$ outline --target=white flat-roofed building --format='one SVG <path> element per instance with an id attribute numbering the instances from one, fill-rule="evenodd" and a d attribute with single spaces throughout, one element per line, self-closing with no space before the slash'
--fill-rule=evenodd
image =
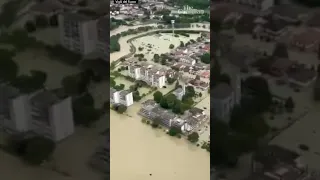
<path id="1" fill-rule="evenodd" d="M 128 107 L 129 106 L 133 104 L 133 96 L 132 92 L 131 92 L 127 90 L 122 90 L 124 91 L 120 91 L 119 94 L 119 100 L 120 104 L 122 104 Z"/>
<path id="2" fill-rule="evenodd" d="M 145 82 L 151 86 L 155 87 L 162 88 L 166 85 L 166 79 L 165 72 L 162 71 L 152 67 L 153 66 L 144 66 L 136 65 L 132 65 L 128 67 L 128 75 L 133 78 L 137 80 L 141 80 Z"/>
<path id="3" fill-rule="evenodd" d="M 61 45 L 67 49 L 76 53 L 83 55 L 87 55 L 91 53 L 96 51 L 97 43 L 97 17 L 79 13 L 63 13 L 59 15 L 59 25 L 60 37 Z"/>
<path id="4" fill-rule="evenodd" d="M 118 91 L 112 88 L 110 88 L 110 103 L 113 104 L 122 104 L 128 107 L 129 106 L 133 104 L 133 96 L 132 92 L 128 91 L 129 90 L 124 90 Z"/>
<path id="5" fill-rule="evenodd" d="M 0 127 L 9 132 L 20 133 L 30 131 L 50 139 L 56 142 L 66 138 L 74 133 L 74 127 L 71 97 L 61 99 L 52 92 L 47 90 L 41 90 L 32 94 L 22 94 L 16 89 L 7 85 L 0 85 Z"/>

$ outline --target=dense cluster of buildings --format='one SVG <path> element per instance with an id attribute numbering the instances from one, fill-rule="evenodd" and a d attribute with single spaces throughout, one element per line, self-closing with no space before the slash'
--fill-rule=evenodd
<path id="1" fill-rule="evenodd" d="M 156 122 L 168 128 L 175 127 L 180 128 L 182 132 L 188 134 L 196 130 L 199 126 L 207 121 L 209 117 L 204 112 L 204 110 L 194 107 L 190 109 L 183 115 L 179 117 L 176 113 L 175 115 L 171 110 L 164 109 L 158 105 L 155 101 L 151 100 L 146 100 L 148 101 L 143 102 L 140 110 L 138 114 L 142 116 L 143 117 Z"/>
<path id="2" fill-rule="evenodd" d="M 144 2 L 140 1 L 139 4 L 126 4 L 128 5 L 120 4 L 114 4 L 112 1 L 110 4 L 110 11 L 111 17 L 118 19 L 135 18 L 142 18 L 147 17 L 151 19 L 161 19 L 163 15 L 158 15 L 153 13 L 155 12 L 164 9 L 170 9 L 170 7 L 166 6 L 164 1 L 155 1 L 151 0 L 153 1 L 146 1 Z"/>
<path id="3" fill-rule="evenodd" d="M 110 104 L 121 104 L 127 106 L 127 107 L 133 104 L 133 96 L 132 92 L 128 91 L 129 90 L 124 90 L 118 91 L 112 88 L 110 88 Z"/>
<path id="4" fill-rule="evenodd" d="M 128 66 L 128 76 L 129 76 L 137 80 L 141 80 L 145 82 L 149 85 L 153 87 L 162 88 L 166 85 L 166 70 L 157 68 L 152 65 L 142 64 L 132 64 Z"/>
<path id="5" fill-rule="evenodd" d="M 20 133 L 31 132 L 45 137 L 51 139 L 56 142 L 64 139 L 74 133 L 74 124 L 71 97 L 59 97 L 55 92 L 47 90 L 40 90 L 30 94 L 25 94 L 18 91 L 20 90 L 5 84 L 0 84 L 0 127 L 10 133 Z"/>
<path id="6" fill-rule="evenodd" d="M 307 8 L 295 5 L 281 5 L 265 6 L 265 2 L 269 2 L 273 0 L 254 1 L 255 2 L 260 2 L 263 7 L 261 10 L 253 11 L 250 4 L 252 1 L 245 1 L 238 1 L 242 6 L 237 6 L 234 4 L 225 4 L 216 6 L 211 14 L 212 18 L 219 19 L 224 22 L 223 24 L 228 27 L 233 26 L 240 33 L 252 34 L 256 38 L 265 41 L 276 41 L 282 38 L 288 38 L 285 39 L 290 47 L 295 48 L 301 51 L 309 51 L 318 52 L 318 46 L 320 39 L 319 32 L 320 34 L 320 24 L 318 20 L 320 18 L 320 14 L 319 10 L 311 11 Z M 302 27 L 300 31 L 292 32 L 290 27 L 299 27 L 302 23 L 306 25 Z M 246 5 L 249 8 L 245 8 Z"/>
<path id="7" fill-rule="evenodd" d="M 204 38 L 205 40 L 201 42 L 197 42 L 187 45 L 184 47 L 179 47 L 167 54 L 169 58 L 173 59 L 175 61 L 168 62 L 168 66 L 172 66 L 174 69 L 185 72 L 193 74 L 201 75 L 205 77 L 209 78 L 209 76 L 207 75 L 202 75 L 205 72 L 209 72 L 209 69 L 210 65 L 201 63 L 200 57 L 204 54 L 206 53 L 210 53 L 210 37 L 206 38 Z"/>

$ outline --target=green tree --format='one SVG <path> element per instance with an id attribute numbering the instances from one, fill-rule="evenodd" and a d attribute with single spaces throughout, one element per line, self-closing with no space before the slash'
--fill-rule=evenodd
<path id="1" fill-rule="evenodd" d="M 88 127 L 94 122 L 98 120 L 100 116 L 100 111 L 96 109 L 93 107 L 88 106 L 80 104 L 77 104 L 73 103 L 73 110 L 74 120 L 75 124 L 80 125 L 86 126 Z"/>
<path id="2" fill-rule="evenodd" d="M 180 41 L 180 47 L 184 47 L 185 45 L 183 41 Z"/>
<path id="3" fill-rule="evenodd" d="M 36 31 L 36 26 L 34 22 L 29 20 L 29 21 L 26 22 L 24 28 L 25 28 L 27 32 L 31 33 Z"/>
<path id="4" fill-rule="evenodd" d="M 120 85 L 115 85 L 114 88 L 115 89 L 118 91 L 124 90 L 125 86 L 124 84 L 118 84 Z"/>
<path id="5" fill-rule="evenodd" d="M 200 99 L 202 97 L 202 93 L 200 91 L 199 95 Z"/>
<path id="6" fill-rule="evenodd" d="M 140 95 L 139 91 L 134 91 L 133 94 L 133 100 L 137 102 L 140 101 L 142 97 Z"/>
<path id="7" fill-rule="evenodd" d="M 187 86 L 186 88 L 186 92 L 185 96 L 188 97 L 193 98 L 191 97 L 195 97 L 196 93 L 193 86 Z"/>
<path id="8" fill-rule="evenodd" d="M 87 106 L 94 107 L 94 99 L 90 93 L 86 93 L 80 97 L 76 98 L 74 102 L 77 104 L 81 104 Z"/>
<path id="9" fill-rule="evenodd" d="M 2 59 L 1 57 L 0 66 L 0 80 L 7 82 L 9 82 L 13 80 L 17 77 L 19 67 L 18 66 L 11 58 L 7 59 Z"/>
<path id="10" fill-rule="evenodd" d="M 181 133 L 181 129 L 177 127 L 171 127 L 169 130 L 168 134 L 171 136 L 176 136 Z"/>
<path id="11" fill-rule="evenodd" d="M 181 101 L 177 100 L 172 108 L 172 112 L 176 114 L 183 114 L 184 112 L 183 107 Z"/>
<path id="12" fill-rule="evenodd" d="M 128 108 L 124 105 L 120 104 L 120 105 L 115 106 L 115 110 L 120 114 L 123 114 L 127 109 Z"/>
<path id="13" fill-rule="evenodd" d="M 292 98 L 293 97 L 291 97 L 287 98 L 287 100 L 285 102 L 285 107 L 288 112 L 293 112 L 294 108 L 295 108 L 295 104 Z"/>
<path id="14" fill-rule="evenodd" d="M 191 106 L 195 103 L 194 102 L 192 98 L 193 97 L 190 97 L 185 95 L 182 97 L 182 102 L 186 105 Z"/>
<path id="15" fill-rule="evenodd" d="M 210 53 L 204 53 L 200 58 L 201 62 L 202 62 L 206 64 L 210 64 L 211 62 L 210 57 Z"/>
<path id="16" fill-rule="evenodd" d="M 42 88 L 45 84 L 47 79 L 47 73 L 42 71 L 36 70 L 32 70 L 30 71 L 31 75 L 31 81 L 34 83 L 31 83 L 35 86 L 34 87 Z"/>
<path id="17" fill-rule="evenodd" d="M 267 110 L 270 106 L 272 102 L 272 95 L 270 91 L 268 82 L 264 77 L 258 76 L 250 76 L 241 84 L 243 84 L 243 88 L 248 90 L 252 95 L 254 98 L 255 99 L 250 102 L 251 103 L 251 107 L 248 107 L 248 109 L 256 110 L 258 112 L 263 112 Z"/>
<path id="18" fill-rule="evenodd" d="M 174 106 L 177 100 L 176 96 L 174 94 L 170 94 L 164 97 L 166 99 L 166 103 L 167 103 L 169 109 L 172 109 Z"/>
<path id="19" fill-rule="evenodd" d="M 162 60 L 161 58 L 161 65 L 166 65 L 167 61 L 167 60 L 163 58 Z"/>
<path id="20" fill-rule="evenodd" d="M 79 93 L 78 84 L 79 86 L 79 81 L 77 77 L 75 76 L 67 76 L 63 78 L 61 84 L 62 82 L 62 86 L 66 94 L 71 95 L 75 95 Z"/>
<path id="21" fill-rule="evenodd" d="M 172 45 L 171 43 L 169 46 L 169 49 L 173 49 L 174 47 L 173 43 Z"/>
<path id="22" fill-rule="evenodd" d="M 194 132 L 188 135 L 188 140 L 193 143 L 198 142 L 199 138 L 199 134 L 196 132 Z"/>
<path id="23" fill-rule="evenodd" d="M 163 98 L 163 94 L 159 91 L 157 91 L 153 94 L 154 100 L 155 102 L 160 103 L 161 99 Z"/>
<path id="24" fill-rule="evenodd" d="M 51 156 L 55 149 L 55 143 L 50 139 L 40 136 L 36 136 L 29 139 L 28 139 L 25 151 L 23 158 L 25 161 L 33 165 L 39 165 L 44 161 L 46 160 Z"/>
<path id="25" fill-rule="evenodd" d="M 168 109 L 169 108 L 166 98 L 165 97 L 161 99 L 160 102 L 160 106 L 165 109 Z"/>
<path id="26" fill-rule="evenodd" d="M 154 54 L 154 61 L 157 62 L 155 61 L 159 62 L 160 58 L 159 54 Z"/>

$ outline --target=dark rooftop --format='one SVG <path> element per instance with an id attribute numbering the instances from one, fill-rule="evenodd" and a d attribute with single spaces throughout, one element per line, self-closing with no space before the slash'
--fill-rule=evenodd
<path id="1" fill-rule="evenodd" d="M 300 155 L 297 153 L 286 148 L 275 145 L 269 145 L 257 151 L 254 155 L 254 160 L 263 164 L 266 169 L 273 169 L 276 165 L 280 163 L 284 163 L 294 165 L 296 164 L 295 161 Z"/>
<path id="2" fill-rule="evenodd" d="M 268 30 L 274 31 L 275 32 L 283 30 L 283 29 L 289 25 L 286 21 L 276 18 L 272 16 L 269 16 L 264 19 L 268 22 L 262 26 Z"/>

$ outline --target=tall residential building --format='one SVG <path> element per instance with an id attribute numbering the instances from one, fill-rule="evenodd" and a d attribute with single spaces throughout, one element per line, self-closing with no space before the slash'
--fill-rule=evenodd
<path id="1" fill-rule="evenodd" d="M 141 80 L 145 82 L 149 85 L 154 87 L 163 88 L 166 84 L 166 77 L 165 72 L 162 71 L 152 67 L 151 66 L 147 67 L 139 65 L 132 65 L 128 67 L 128 75 L 133 78 L 137 80 Z"/>
<path id="2" fill-rule="evenodd" d="M 101 54 L 102 59 L 106 60 L 104 61 L 109 61 L 109 56 L 110 52 L 109 47 L 110 27 L 110 21 L 109 17 L 104 17 L 100 19 L 99 18 L 97 25 L 98 36 L 97 47 L 98 52 Z"/>
<path id="3" fill-rule="evenodd" d="M 53 140 L 57 142 L 73 134 L 74 130 L 73 116 L 71 98 L 69 97 L 62 99 L 60 98 L 50 91 L 46 90 L 41 90 L 32 94 L 22 94 L 16 89 L 7 85 L 2 84 L 0 87 L 0 127 L 9 132 L 17 133 L 30 131 Z"/>
<path id="4" fill-rule="evenodd" d="M 98 18 L 95 14 L 82 12 L 75 13 L 63 13 L 59 15 L 59 21 L 60 39 L 62 46 L 69 50 L 82 55 L 87 55 L 91 53 L 96 51 L 97 39 L 97 18 Z"/>
<path id="5" fill-rule="evenodd" d="M 73 134 L 74 132 L 74 127 L 72 105 L 72 101 L 70 96 L 64 99 L 61 99 L 56 95 L 50 91 L 44 90 L 45 91 L 39 92 L 34 95 L 29 99 L 31 111 L 30 110 L 31 120 L 29 126 L 29 130 L 42 135 L 55 141 L 59 141 Z"/>
<path id="6" fill-rule="evenodd" d="M 122 104 L 128 107 L 129 106 L 133 104 L 133 96 L 132 92 L 131 92 L 127 90 L 118 91 L 112 88 L 110 90 L 110 103 L 113 104 Z"/>

